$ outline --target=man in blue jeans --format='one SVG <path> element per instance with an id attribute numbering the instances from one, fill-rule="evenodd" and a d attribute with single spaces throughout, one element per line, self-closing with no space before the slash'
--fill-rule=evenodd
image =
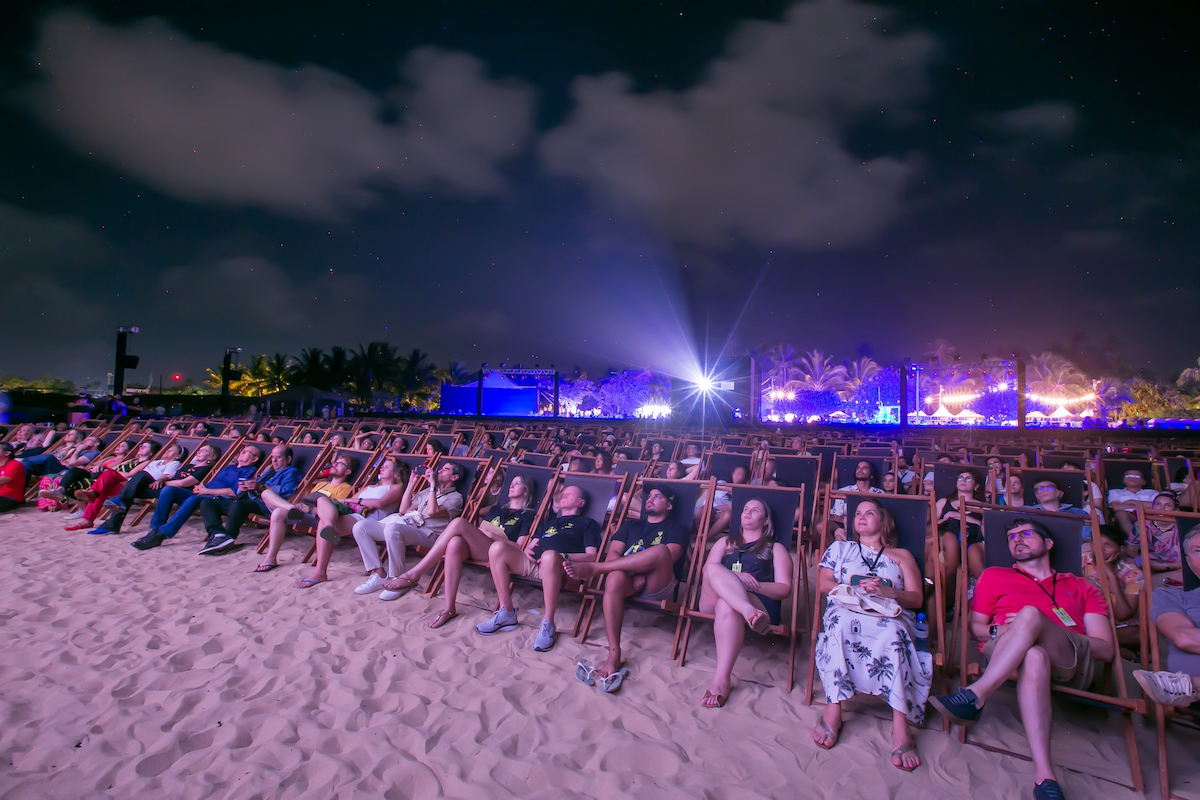
<path id="1" fill-rule="evenodd" d="M 269 504 L 286 503 L 295 494 L 303 477 L 298 469 L 292 465 L 293 453 L 291 447 L 281 444 L 271 449 L 269 470 L 257 479 L 253 477 L 239 481 L 235 490 L 204 498 L 199 506 L 209 538 L 199 554 L 213 554 L 226 551 L 233 547 L 241 527 L 251 514 L 269 516 L 272 509 Z M 261 492 L 268 488 L 274 493 L 264 500 Z"/>
<path id="2" fill-rule="evenodd" d="M 206 497 L 236 497 L 237 490 L 243 481 L 252 479 L 262 458 L 262 450 L 252 445 L 246 445 L 238 453 L 235 464 L 228 465 L 206 482 L 194 489 L 174 486 L 165 486 L 160 493 L 149 531 L 145 536 L 132 543 L 133 548 L 144 550 L 159 546 L 168 538 L 173 537 Z M 176 504 L 180 505 L 174 513 L 170 513 Z"/>

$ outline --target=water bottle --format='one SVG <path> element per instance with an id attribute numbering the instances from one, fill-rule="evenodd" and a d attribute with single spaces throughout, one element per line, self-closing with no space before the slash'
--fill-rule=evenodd
<path id="1" fill-rule="evenodd" d="M 928 652 L 928 639 L 929 629 L 925 614 L 920 612 L 917 617 L 914 627 L 916 649 L 921 652 Z"/>

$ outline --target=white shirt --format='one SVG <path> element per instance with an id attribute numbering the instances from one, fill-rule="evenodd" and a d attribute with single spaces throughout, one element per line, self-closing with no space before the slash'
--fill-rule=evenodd
<path id="1" fill-rule="evenodd" d="M 155 480 L 170 480 L 178 471 L 181 465 L 180 461 L 176 460 L 168 462 L 161 460 L 154 460 L 145 466 L 142 471 L 149 475 Z"/>
<path id="2" fill-rule="evenodd" d="M 1144 489 L 1137 492 L 1136 494 L 1126 489 L 1111 489 L 1108 494 L 1108 504 L 1136 501 L 1147 503 L 1152 503 L 1158 492 L 1153 489 Z"/>
<path id="3" fill-rule="evenodd" d="M 840 498 L 834 500 L 830 514 L 834 516 L 844 517 L 846 512 L 846 503 L 845 499 Z M 843 492 L 858 492 L 857 484 L 852 484 L 840 488 L 836 491 Z M 884 493 L 882 489 L 872 486 L 868 489 L 870 493 Z"/>

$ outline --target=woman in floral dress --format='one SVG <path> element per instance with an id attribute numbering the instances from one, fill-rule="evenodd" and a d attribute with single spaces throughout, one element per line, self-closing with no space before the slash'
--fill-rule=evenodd
<path id="1" fill-rule="evenodd" d="M 841 703 L 858 693 L 883 697 L 893 710 L 891 761 L 896 767 L 909 772 L 920 765 L 908 723 L 921 724 L 931 683 L 932 656 L 917 650 L 913 637 L 913 612 L 924 603 L 921 571 L 911 553 L 899 547 L 894 520 L 886 509 L 873 500 L 863 499 L 856 509 L 853 523 L 854 539 L 833 542 L 818 565 L 818 591 L 865 596 L 868 603 L 881 609 L 881 614 L 858 610 L 831 599 L 826 609 L 815 653 L 816 664 L 829 704 L 813 733 L 815 743 L 826 749 L 836 745 L 842 721 Z"/>

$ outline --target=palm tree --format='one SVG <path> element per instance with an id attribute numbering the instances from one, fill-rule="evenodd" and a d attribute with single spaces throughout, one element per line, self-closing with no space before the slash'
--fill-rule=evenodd
<path id="1" fill-rule="evenodd" d="M 294 379 L 296 383 L 328 391 L 331 387 L 330 377 L 327 366 L 327 357 L 320 348 L 307 348 L 302 351 L 294 366 Z"/>
<path id="2" fill-rule="evenodd" d="M 358 350 L 351 355 L 349 366 L 353 384 L 355 397 L 364 402 L 369 402 L 375 392 L 391 391 L 401 365 L 396 353 L 396 348 L 388 343 L 375 341 L 365 346 L 360 344 Z"/>
<path id="3" fill-rule="evenodd" d="M 468 382 L 477 378 L 477 373 L 468 370 L 466 364 L 460 361 L 451 361 L 447 367 L 436 371 L 437 378 L 440 382 L 456 385 Z"/>
<path id="4" fill-rule="evenodd" d="M 1176 382 L 1176 386 L 1180 389 L 1186 389 L 1200 383 L 1200 359 L 1197 359 L 1197 366 L 1185 369 L 1180 375 Z"/>
<path id="5" fill-rule="evenodd" d="M 328 376 L 329 389 L 333 391 L 343 391 L 351 382 L 350 376 L 349 359 L 346 348 L 336 345 L 331 347 L 330 353 L 325 360 L 325 370 Z"/>
<path id="6" fill-rule="evenodd" d="M 1072 361 L 1048 351 L 1033 357 L 1027 365 L 1027 385 L 1029 390 L 1036 394 L 1065 398 L 1082 396 L 1088 392 L 1088 382 L 1086 376 L 1076 368 Z"/>
<path id="7" fill-rule="evenodd" d="M 286 390 L 292 382 L 293 370 L 293 362 L 290 357 L 278 352 L 269 358 L 264 356 L 263 369 L 263 389 L 265 394 Z"/>
<path id="8" fill-rule="evenodd" d="M 796 366 L 797 354 L 791 345 L 780 343 L 767 349 L 765 355 L 767 370 L 763 377 L 765 382 L 773 386 L 780 387 L 784 386 L 793 380 L 801 377 L 799 370 Z"/>
<path id="9" fill-rule="evenodd" d="M 1092 383 L 1092 391 L 1096 395 L 1095 404 L 1096 415 L 1102 420 L 1115 415 L 1127 404 L 1134 400 L 1128 383 L 1111 376 L 1103 376 Z"/>
<path id="10" fill-rule="evenodd" d="M 438 389 L 438 382 L 435 366 L 427 361 L 429 355 L 417 349 L 413 349 L 408 356 L 399 359 L 400 369 L 395 381 L 395 390 L 400 397 L 401 407 L 416 408 L 422 405 Z"/>
<path id="11" fill-rule="evenodd" d="M 957 349 L 947 340 L 939 338 L 934 341 L 927 352 L 924 355 L 929 362 L 942 366 L 949 365 L 957 360 Z"/>
<path id="12" fill-rule="evenodd" d="M 785 388 L 821 392 L 840 391 L 847 383 L 847 372 L 844 366 L 834 364 L 833 359 L 814 349 L 797 361 L 798 379 L 790 382 Z"/>

